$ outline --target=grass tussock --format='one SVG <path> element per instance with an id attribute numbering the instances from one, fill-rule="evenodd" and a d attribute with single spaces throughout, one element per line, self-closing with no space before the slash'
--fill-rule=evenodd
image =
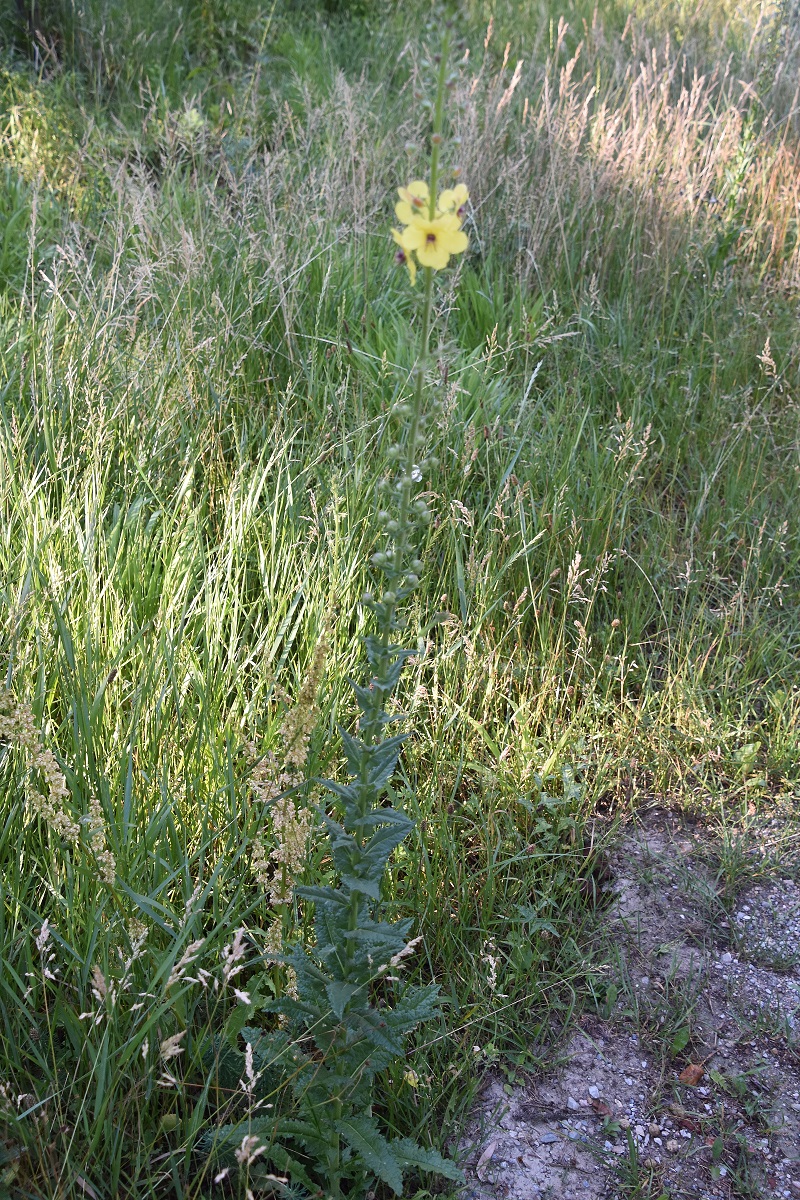
<path id="1" fill-rule="evenodd" d="M 415 308 L 391 258 L 389 197 L 419 166 L 423 116 L 414 99 L 426 50 L 404 18 L 330 13 L 322 20 L 277 5 L 230 38 L 211 4 L 176 31 L 159 8 L 135 30 L 119 8 L 102 42 L 98 15 L 87 9 L 73 27 L 53 5 L 33 42 L 24 19 L 0 68 L 0 640 L 6 689 L 1 728 L 0 1072 L 5 1186 L 35 1196 L 209 1196 L 218 1166 L 208 1134 L 277 1094 L 254 1086 L 239 1058 L 246 991 L 272 915 L 257 873 L 272 836 L 252 778 L 254 756 L 274 752 L 323 632 L 331 643 L 308 771 L 331 776 L 341 767 L 335 725 L 353 721 L 346 681 L 356 667 L 389 411 L 414 360 Z M 454 1127 L 487 1060 L 512 1072 L 538 1060 L 596 976 L 587 937 L 601 875 L 596 818 L 657 794 L 686 805 L 779 811 L 796 796 L 798 747 L 798 231 L 797 52 L 790 13 L 712 4 L 628 9 L 523 15 L 514 6 L 464 16 L 468 56 L 454 97 L 460 164 L 472 198 L 469 252 L 442 301 L 435 367 L 437 468 L 424 483 L 433 515 L 409 631 L 418 648 L 398 701 L 414 723 L 394 799 L 418 824 L 395 858 L 385 900 L 425 938 L 410 975 L 439 983 L 448 1005 L 440 1026 L 421 1029 L 409 1063 L 417 1084 L 389 1071 L 379 1108 L 398 1137 Z M 66 780 L 61 827 L 30 802 L 47 787 L 37 755 Z M 311 847 L 305 882 L 326 881 L 330 867 L 323 842 Z M 26 715 L 27 742 L 12 735 L 13 713 Z"/>

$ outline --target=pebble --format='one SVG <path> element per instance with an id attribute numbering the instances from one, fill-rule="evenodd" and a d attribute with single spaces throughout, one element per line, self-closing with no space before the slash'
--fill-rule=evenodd
<path id="1" fill-rule="evenodd" d="M 600 1089 L 594 1084 L 589 1086 L 588 1091 L 588 1095 L 593 1099 L 598 1099 L 600 1095 Z"/>
<path id="2" fill-rule="evenodd" d="M 552 1132 L 546 1132 L 539 1136 L 539 1143 L 542 1145 L 546 1145 L 555 1143 L 559 1141 L 558 1135 Z"/>
<path id="3" fill-rule="evenodd" d="M 567 1108 L 571 1111 L 575 1111 L 579 1110 L 580 1106 L 579 1104 L 573 1097 L 569 1096 L 567 1100 Z"/>

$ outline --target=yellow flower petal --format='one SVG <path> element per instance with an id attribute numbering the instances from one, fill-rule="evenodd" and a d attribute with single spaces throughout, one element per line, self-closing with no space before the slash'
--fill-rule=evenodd
<path id="1" fill-rule="evenodd" d="M 401 244 L 404 250 L 412 251 L 415 250 L 424 243 L 427 230 L 419 223 L 415 221 L 407 226 L 403 231 Z"/>
<path id="2" fill-rule="evenodd" d="M 441 239 L 446 246 L 449 253 L 454 255 L 464 252 L 468 247 L 468 236 L 464 233 L 459 231 L 453 233 L 447 234 L 445 238 Z"/>
<path id="3" fill-rule="evenodd" d="M 426 242 L 417 250 L 417 256 L 421 265 L 426 267 L 430 267 L 436 270 L 442 269 L 447 266 L 449 259 L 449 255 L 446 249 L 435 242 Z"/>
<path id="4" fill-rule="evenodd" d="M 398 188 L 398 194 L 401 199 L 411 202 L 411 197 L 417 198 L 418 200 L 423 202 L 429 199 L 429 189 L 428 185 L 425 181 L 417 180 L 409 183 L 406 188 Z"/>
<path id="5" fill-rule="evenodd" d="M 453 189 L 447 189 L 442 192 L 439 198 L 438 205 L 442 213 L 449 212 L 456 212 L 464 206 L 469 198 L 468 189 L 464 184 L 459 184 Z"/>
<path id="6" fill-rule="evenodd" d="M 409 202 L 405 200 L 401 200 L 395 204 L 395 211 L 397 218 L 402 224 L 407 225 L 411 223 L 417 215 Z"/>

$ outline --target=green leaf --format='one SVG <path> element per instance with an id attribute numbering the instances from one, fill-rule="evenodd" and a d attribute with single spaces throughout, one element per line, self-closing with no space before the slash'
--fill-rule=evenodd
<path id="1" fill-rule="evenodd" d="M 328 904 L 347 909 L 347 898 L 339 890 L 328 887 L 316 886 L 297 886 L 294 893 L 300 898 L 320 904 Z"/>
<path id="2" fill-rule="evenodd" d="M 342 884 L 347 887 L 353 892 L 357 892 L 368 896 L 378 902 L 381 897 L 381 890 L 380 875 L 377 881 L 373 879 L 360 877 L 344 871 L 340 871 L 340 876 Z"/>
<path id="3" fill-rule="evenodd" d="M 419 988 L 410 988 L 403 994 L 394 1008 L 385 1012 L 385 1018 L 390 1028 L 395 1029 L 409 1030 L 418 1024 L 439 1015 L 439 989 L 437 984 Z"/>
<path id="4" fill-rule="evenodd" d="M 364 991 L 361 985 L 339 981 L 333 981 L 327 985 L 326 992 L 332 1010 L 339 1020 L 343 1019 L 345 1009 L 354 996 L 359 993 L 364 999 Z"/>
<path id="5" fill-rule="evenodd" d="M 463 1172 L 451 1160 L 444 1157 L 436 1150 L 419 1146 L 411 1140 L 405 1138 L 394 1140 L 391 1144 L 392 1149 L 402 1165 L 418 1169 L 433 1171 L 446 1178 L 461 1182 L 464 1178 Z"/>
<path id="6" fill-rule="evenodd" d="M 674 1056 L 684 1049 L 690 1040 L 691 1032 L 688 1027 L 683 1027 L 678 1030 L 673 1039 L 671 1045 L 671 1052 Z"/>
<path id="7" fill-rule="evenodd" d="M 402 1172 L 389 1144 L 379 1131 L 371 1118 L 364 1115 L 356 1116 L 336 1122 L 336 1128 L 344 1140 L 372 1172 L 387 1184 L 398 1196 L 402 1195 L 403 1187 Z"/>

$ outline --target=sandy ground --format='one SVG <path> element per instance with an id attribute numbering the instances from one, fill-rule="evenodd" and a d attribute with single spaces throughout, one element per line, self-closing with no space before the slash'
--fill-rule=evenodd
<path id="1" fill-rule="evenodd" d="M 616 963 L 609 976 L 609 1001 L 598 1015 L 585 1016 L 577 1025 L 551 1073 L 507 1094 L 501 1079 L 488 1078 L 462 1149 L 469 1149 L 464 1200 L 577 1200 L 667 1196 L 672 1200 L 744 1196 L 800 1200 L 800 885 L 776 873 L 739 893 L 731 911 L 718 904 L 716 880 L 703 861 L 700 839 L 663 813 L 624 839 L 612 861 L 611 901 L 599 931 Z"/>

